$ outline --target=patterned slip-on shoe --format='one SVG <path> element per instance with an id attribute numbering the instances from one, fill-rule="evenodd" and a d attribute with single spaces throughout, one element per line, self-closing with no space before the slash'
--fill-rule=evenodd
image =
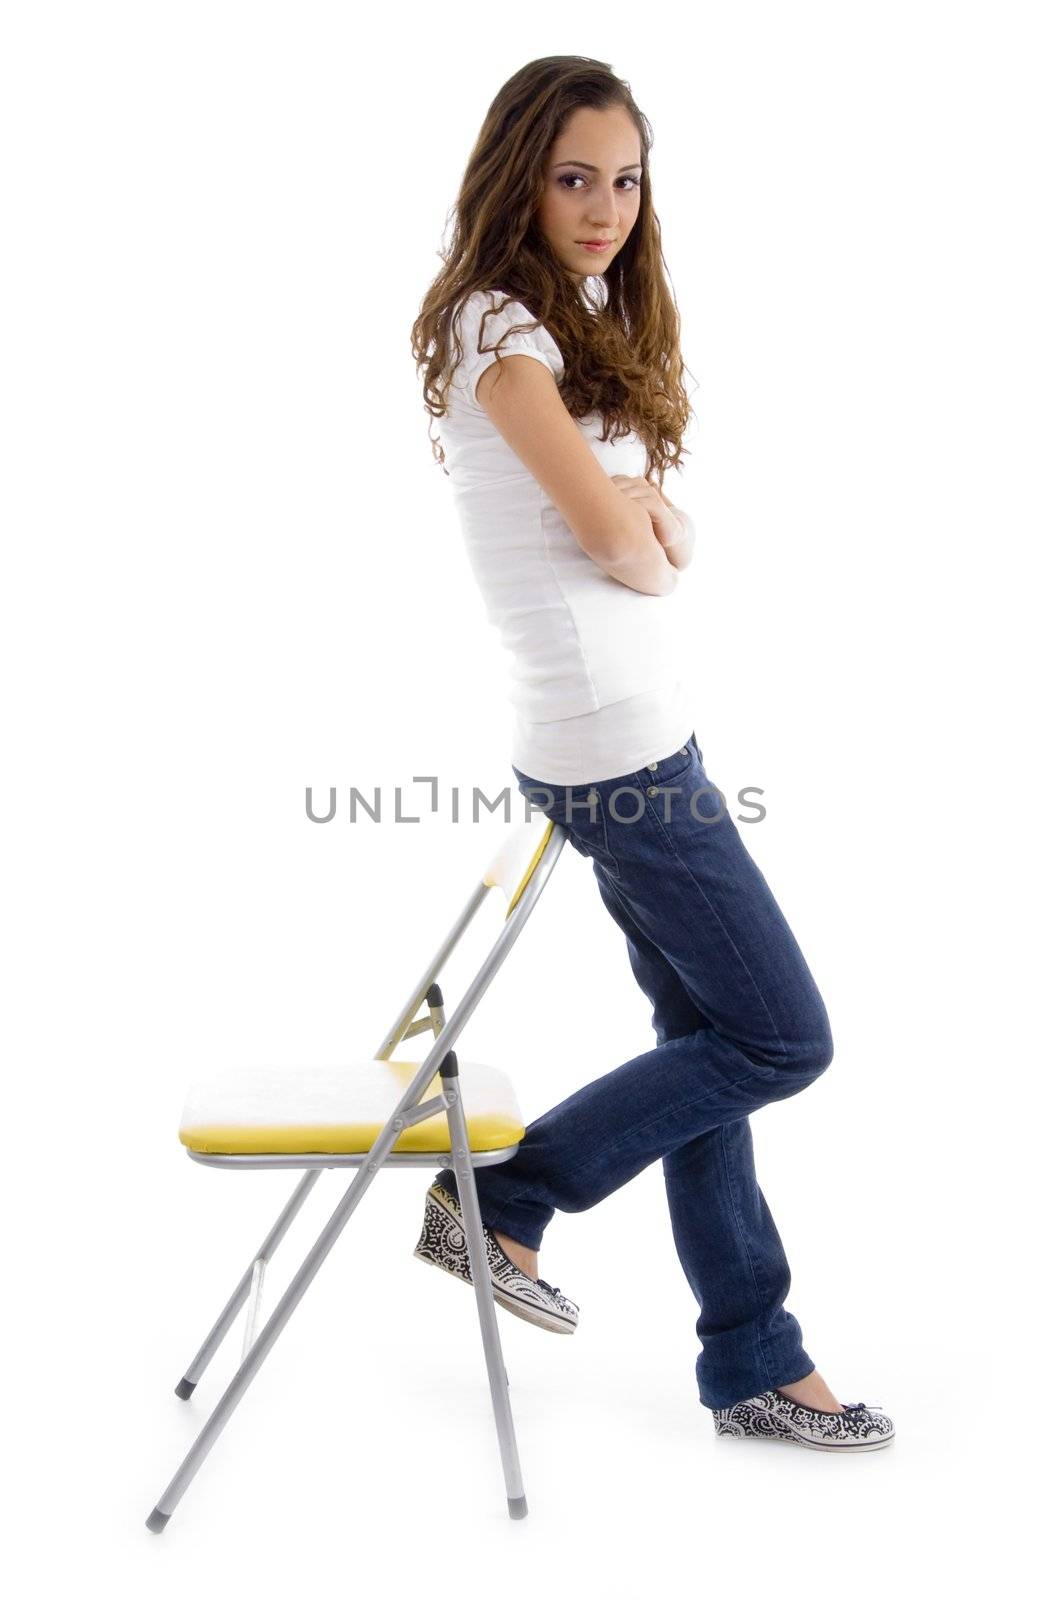
<path id="1" fill-rule="evenodd" d="M 829 1412 L 801 1405 L 774 1388 L 728 1408 L 712 1408 L 717 1435 L 747 1438 L 775 1439 L 813 1449 L 843 1451 L 871 1450 L 884 1447 L 894 1441 L 893 1421 L 881 1411 L 863 1403 L 846 1404 L 842 1412 Z"/>
<path id="2" fill-rule="evenodd" d="M 579 1307 L 542 1279 L 533 1279 L 511 1262 L 488 1227 L 482 1226 L 494 1299 L 500 1306 L 526 1321 L 553 1332 L 571 1334 L 577 1327 Z M 460 1200 L 437 1182 L 428 1189 L 422 1233 L 413 1253 L 418 1259 L 436 1266 L 472 1286 L 472 1278 Z"/>

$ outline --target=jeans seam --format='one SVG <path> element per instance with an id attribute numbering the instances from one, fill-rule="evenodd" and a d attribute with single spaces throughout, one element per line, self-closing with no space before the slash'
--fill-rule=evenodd
<path id="1" fill-rule="evenodd" d="M 620 869 L 611 847 L 606 817 L 608 808 L 602 804 L 601 811 L 602 847 L 610 869 L 614 877 L 620 879 Z M 597 801 L 601 801 L 601 795 L 597 795 Z"/>
<path id="2" fill-rule="evenodd" d="M 742 1240 L 751 1276 L 763 1314 L 765 1307 L 764 1295 L 758 1281 L 756 1269 L 750 1253 L 749 1240 L 743 1228 L 739 1211 L 736 1205 L 726 1139 L 722 1136 L 721 1145 L 729 1197 L 737 1233 Z M 758 1348 L 766 1385 L 772 1387 L 764 1349 L 761 1324 L 759 1320 L 757 1328 Z"/>

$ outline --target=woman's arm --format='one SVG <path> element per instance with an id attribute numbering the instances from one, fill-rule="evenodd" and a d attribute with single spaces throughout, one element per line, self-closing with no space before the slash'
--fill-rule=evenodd
<path id="1" fill-rule="evenodd" d="M 611 480 L 626 497 L 643 506 L 651 518 L 655 535 L 671 565 L 679 571 L 689 565 L 693 557 L 695 530 L 692 519 L 675 505 L 645 477 L 639 478 L 616 474 Z"/>
<path id="2" fill-rule="evenodd" d="M 477 383 L 475 398 L 512 450 L 542 486 L 585 553 L 607 575 L 637 592 L 658 596 L 669 594 L 678 582 L 677 572 L 660 543 L 648 505 L 640 505 L 620 490 L 601 465 L 562 402 L 553 376 L 537 358 L 515 352 L 486 368 Z"/>

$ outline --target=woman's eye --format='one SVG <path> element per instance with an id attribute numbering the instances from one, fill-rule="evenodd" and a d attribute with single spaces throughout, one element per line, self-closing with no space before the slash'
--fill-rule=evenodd
<path id="1" fill-rule="evenodd" d="M 577 173 L 570 173 L 561 175 L 559 181 L 563 186 L 570 187 L 570 180 L 577 180 L 584 181 L 584 175 Z M 618 182 L 630 184 L 635 187 L 639 187 L 640 179 L 633 175 L 624 175 Z M 623 192 L 631 192 L 630 189 Z"/>

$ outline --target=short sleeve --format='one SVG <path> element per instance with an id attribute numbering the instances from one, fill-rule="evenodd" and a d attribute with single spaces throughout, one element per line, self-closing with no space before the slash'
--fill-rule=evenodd
<path id="1" fill-rule="evenodd" d="M 546 366 L 558 382 L 564 372 L 564 361 L 559 346 L 544 326 L 529 328 L 528 324 L 534 321 L 534 314 L 518 300 L 502 306 L 506 297 L 501 290 L 489 292 L 476 291 L 467 299 L 455 322 L 463 350 L 451 382 L 469 404 L 483 410 L 475 395 L 476 386 L 482 373 L 497 359 L 493 347 L 501 340 L 499 355 L 522 354 L 532 356 Z M 487 309 L 483 330 L 480 334 L 481 319 Z"/>

